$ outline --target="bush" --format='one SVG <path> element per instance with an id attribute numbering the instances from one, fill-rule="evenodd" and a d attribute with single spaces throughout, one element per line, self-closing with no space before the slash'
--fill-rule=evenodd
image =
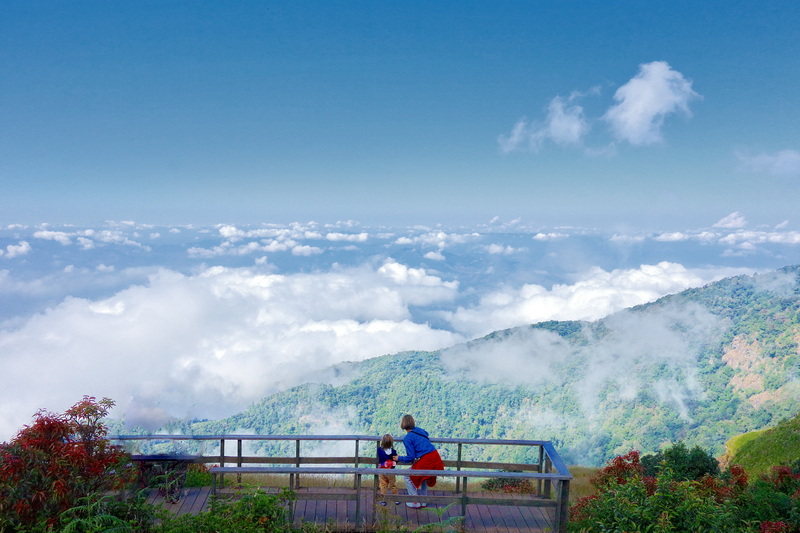
<path id="1" fill-rule="evenodd" d="M 212 483 L 212 475 L 207 465 L 200 463 L 193 463 L 188 466 L 184 487 L 201 487 L 210 486 Z"/>
<path id="2" fill-rule="evenodd" d="M 20 430 L 12 442 L 0 444 L 0 531 L 39 530 L 58 527 L 60 513 L 77 505 L 81 499 L 93 494 L 122 488 L 135 474 L 126 454 L 114 447 L 105 439 L 106 428 L 100 421 L 115 403 L 107 398 L 98 401 L 88 396 L 61 415 L 40 411 L 34 417 L 34 422 Z"/>
<path id="3" fill-rule="evenodd" d="M 664 467 L 671 470 L 675 479 L 680 480 L 701 480 L 705 475 L 718 476 L 720 472 L 718 461 L 709 453 L 697 446 L 689 450 L 683 442 L 679 442 L 657 453 L 641 456 L 641 462 L 646 476 L 657 476 Z"/>
<path id="4" fill-rule="evenodd" d="M 526 479 L 508 478 L 491 478 L 481 483 L 481 487 L 485 490 L 493 492 L 515 493 L 526 494 L 531 494 L 535 492 L 535 490 L 530 480 Z M 505 472 L 518 472 L 520 471 L 502 470 Z"/>
<path id="5" fill-rule="evenodd" d="M 769 525 L 765 531 L 786 532 L 800 532 L 800 460 L 792 466 L 774 466 L 770 473 L 762 475 L 751 483 L 747 491 L 742 494 L 739 504 L 739 516 L 743 521 L 758 522 Z"/>
<path id="6" fill-rule="evenodd" d="M 744 528 L 736 529 L 736 519 L 733 506 L 729 501 L 717 502 L 712 493 L 704 490 L 699 482 L 676 481 L 668 470 L 664 470 L 656 479 L 638 475 L 620 481 L 611 478 L 597 495 L 581 499 L 570 508 L 570 531 L 639 531 L 672 532 L 712 531 L 744 532 Z"/>
<path id="7" fill-rule="evenodd" d="M 195 515 L 185 515 L 174 517 L 166 517 L 153 531 L 160 533 L 247 533 L 288 532 L 293 530 L 286 504 L 294 498 L 291 492 L 285 491 L 280 495 L 270 495 L 262 491 L 256 491 L 251 493 L 246 493 L 239 499 L 233 502 L 219 501 L 215 502 L 213 510 Z"/>
<path id="8" fill-rule="evenodd" d="M 678 453 L 670 454 L 665 453 L 656 477 L 647 476 L 645 467 L 640 463 L 638 452 L 631 452 L 610 461 L 592 481 L 599 492 L 595 495 L 579 499 L 570 509 L 569 530 L 582 532 L 631 531 L 668 532 L 725 531 L 729 533 L 800 533 L 800 461 L 791 466 L 774 467 L 770 473 L 750 483 L 744 470 L 736 464 L 720 475 L 705 474 L 699 479 L 685 479 L 691 468 L 686 468 L 678 475 L 667 465 L 677 457 L 677 465 L 705 465 L 705 453 L 684 453 L 686 447 L 676 446 Z M 687 459 L 693 456 L 698 460 L 694 462 Z"/>

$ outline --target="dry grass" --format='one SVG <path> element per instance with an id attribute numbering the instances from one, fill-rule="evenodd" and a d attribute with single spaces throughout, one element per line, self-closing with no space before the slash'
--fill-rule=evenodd
<path id="1" fill-rule="evenodd" d="M 570 484 L 570 505 L 582 497 L 588 496 L 596 493 L 595 488 L 590 484 L 590 479 L 598 474 L 599 468 L 594 467 L 570 466 L 569 470 L 574 477 Z M 333 475 L 324 475 L 302 474 L 299 480 L 300 485 L 304 487 L 313 487 L 346 488 L 354 486 L 354 476 L 348 475 L 337 476 Z M 247 487 L 256 487 L 289 488 L 289 474 L 246 474 L 241 476 L 241 485 Z M 451 478 L 438 478 L 437 490 L 455 491 L 455 480 Z M 239 484 L 235 475 L 228 474 L 226 478 L 226 484 L 234 483 Z M 469 489 L 474 490 L 480 486 L 480 480 L 470 480 Z M 369 487 L 373 482 L 372 477 L 367 477 L 362 480 L 363 485 Z M 402 479 L 398 479 L 398 488 L 404 489 Z"/>
<path id="2" fill-rule="evenodd" d="M 570 466 L 568 471 L 573 475 L 573 479 L 570 484 L 570 504 L 574 503 L 577 499 L 595 494 L 597 490 L 590 484 L 590 479 L 598 474 L 600 469 L 595 467 Z"/>
<path id="3" fill-rule="evenodd" d="M 227 484 L 235 482 L 244 486 L 259 487 L 289 488 L 289 474 L 245 474 L 241 476 L 241 482 L 237 481 L 237 476 L 229 474 L 224 478 Z M 354 475 L 324 475 L 300 474 L 299 483 L 302 487 L 344 488 L 353 487 L 355 482 Z M 438 478 L 436 488 L 438 490 L 455 490 L 455 483 L 454 479 Z M 362 486 L 370 486 L 374 483 L 371 476 L 362 478 Z M 402 478 L 398 478 L 397 485 L 400 490 L 404 488 Z"/>

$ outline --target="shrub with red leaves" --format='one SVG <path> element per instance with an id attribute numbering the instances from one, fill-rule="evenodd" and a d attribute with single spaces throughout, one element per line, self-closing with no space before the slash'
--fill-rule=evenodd
<path id="1" fill-rule="evenodd" d="M 640 452 L 633 450 L 625 455 L 619 456 L 607 462 L 607 465 L 593 478 L 590 481 L 596 488 L 600 489 L 608 487 L 611 483 L 623 484 L 632 479 L 641 477 L 644 472 L 644 468 L 640 462 Z"/>
<path id="2" fill-rule="evenodd" d="M 598 489 L 596 494 L 578 499 L 576 503 L 570 507 L 568 529 L 575 532 L 614 531 L 725 531 L 731 533 L 749 533 L 757 530 L 761 533 L 800 533 L 800 460 L 790 466 L 775 466 L 770 472 L 750 481 L 742 466 L 735 464 L 718 476 L 707 474 L 700 479 L 680 480 L 670 468 L 661 468 L 656 478 L 644 475 L 638 451 L 611 459 L 591 482 Z"/>
<path id="3" fill-rule="evenodd" d="M 132 472 L 126 454 L 111 445 L 106 438 L 106 429 L 101 420 L 115 403 L 106 397 L 99 401 L 92 397 L 87 396 L 63 414 L 56 414 L 43 411 L 36 413 L 32 424 L 23 428 L 10 443 L 0 443 L 0 530 L 18 530 L 43 525 L 56 528 L 59 514 L 77 503 L 79 499 L 93 493 L 120 488 L 128 481 Z"/>

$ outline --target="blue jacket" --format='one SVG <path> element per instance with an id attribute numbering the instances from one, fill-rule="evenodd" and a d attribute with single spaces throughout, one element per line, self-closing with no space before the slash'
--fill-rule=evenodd
<path id="1" fill-rule="evenodd" d="M 398 454 L 393 447 L 388 455 L 379 445 L 377 453 L 378 462 L 379 466 L 383 466 L 384 463 L 388 460 L 393 460 L 394 455 Z"/>
<path id="2" fill-rule="evenodd" d="M 423 429 L 417 427 L 407 432 L 403 439 L 403 443 L 407 455 L 399 457 L 399 462 L 410 463 L 428 453 L 436 449 L 432 444 L 428 438 L 428 433 Z"/>

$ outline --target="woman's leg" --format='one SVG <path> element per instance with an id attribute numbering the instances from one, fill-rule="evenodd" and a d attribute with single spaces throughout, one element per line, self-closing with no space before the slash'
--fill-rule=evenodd
<path id="1" fill-rule="evenodd" d="M 427 496 L 428 492 L 428 488 L 427 481 L 422 481 L 420 486 L 418 490 L 418 495 L 425 496 Z M 421 503 L 421 506 L 426 507 L 428 503 Z"/>
<path id="2" fill-rule="evenodd" d="M 417 489 L 411 480 L 410 476 L 404 476 L 404 480 L 406 485 L 408 495 L 415 495 L 415 496 L 419 494 Z M 405 502 L 408 507 L 418 507 L 421 505 L 417 502 Z"/>

